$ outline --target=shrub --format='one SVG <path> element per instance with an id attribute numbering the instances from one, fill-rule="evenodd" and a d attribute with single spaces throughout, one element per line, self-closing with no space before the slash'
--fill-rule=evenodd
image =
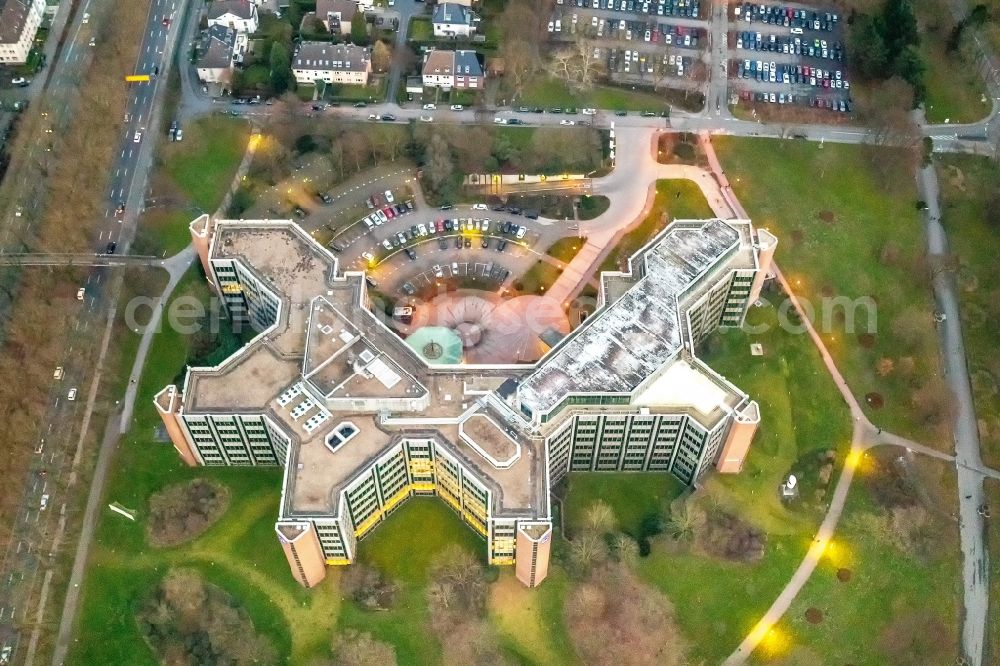
<path id="1" fill-rule="evenodd" d="M 151 544 L 158 547 L 174 546 L 194 539 L 204 532 L 222 516 L 228 507 L 229 492 L 227 487 L 208 479 L 198 478 L 185 483 L 169 486 L 150 497 L 150 515 L 147 525 L 147 535 Z"/>

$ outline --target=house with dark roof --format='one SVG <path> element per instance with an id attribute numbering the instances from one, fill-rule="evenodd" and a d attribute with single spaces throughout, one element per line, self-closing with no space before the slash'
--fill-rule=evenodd
<path id="1" fill-rule="evenodd" d="M 464 5 L 448 2 L 437 4 L 432 15 L 433 33 L 435 37 L 449 37 L 453 38 L 468 37 L 475 31 L 475 24 L 478 20 L 474 13 Z"/>
<path id="2" fill-rule="evenodd" d="M 41 22 L 46 5 L 45 0 L 0 0 L 0 64 L 22 64 L 26 62 L 33 42 Z"/>
<path id="3" fill-rule="evenodd" d="M 455 88 L 464 89 L 482 89 L 485 85 L 485 75 L 477 53 L 470 50 L 459 50 L 455 51 L 434 49 L 427 52 L 422 70 L 423 83 L 425 87 L 437 87 L 447 89 Z"/>
<path id="4" fill-rule="evenodd" d="M 320 80 L 328 83 L 356 85 L 367 85 L 371 70 L 371 49 L 351 44 L 339 44 L 335 45 L 324 42 L 303 42 L 293 56 L 291 66 L 294 75 L 298 84 L 313 84 Z"/>
<path id="5" fill-rule="evenodd" d="M 253 34 L 257 30 L 259 22 L 256 5 L 246 0 L 216 0 L 209 5 L 207 17 L 209 27 L 220 25 L 231 28 L 240 33 L 247 34 Z"/>
<path id="6" fill-rule="evenodd" d="M 316 16 L 331 34 L 348 34 L 350 30 L 350 23 L 359 10 L 358 4 L 350 0 L 316 0 Z"/>
<path id="7" fill-rule="evenodd" d="M 196 68 L 199 79 L 204 83 L 226 83 L 230 81 L 234 62 L 246 47 L 246 35 L 238 33 L 235 29 L 219 24 L 210 27 L 206 32 L 199 50 L 200 54 L 196 63 Z"/>

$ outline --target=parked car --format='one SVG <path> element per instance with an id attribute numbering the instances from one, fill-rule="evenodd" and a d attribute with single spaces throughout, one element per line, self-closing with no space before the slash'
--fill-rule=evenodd
<path id="1" fill-rule="evenodd" d="M 523 226 L 519 226 L 516 236 L 517 239 L 521 239 L 525 236 L 527 229 Z"/>
<path id="2" fill-rule="evenodd" d="M 77 388 L 73 388 L 69 389 L 67 396 L 67 400 L 70 401 L 75 401 L 75 400 L 77 396 Z"/>

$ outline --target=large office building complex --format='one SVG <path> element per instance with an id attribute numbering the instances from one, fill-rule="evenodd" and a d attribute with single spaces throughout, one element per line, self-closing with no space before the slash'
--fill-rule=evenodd
<path id="1" fill-rule="evenodd" d="M 217 367 L 189 367 L 183 387 L 167 386 L 154 399 L 176 451 L 191 465 L 281 465 L 285 471 L 276 533 L 295 578 L 308 587 L 322 580 L 328 565 L 348 564 L 356 558 L 357 543 L 405 500 L 416 495 L 437 495 L 485 539 L 490 563 L 514 566 L 519 580 L 532 587 L 546 578 L 551 537 L 550 486 L 572 470 L 659 471 L 693 484 L 711 469 L 738 473 L 760 419 L 756 402 L 696 358 L 694 346 L 719 326 L 740 326 L 749 303 L 757 298 L 776 244 L 774 237 L 742 220 L 677 221 L 630 259 L 629 271 L 603 274 L 599 308 L 583 325 L 559 341 L 534 365 L 428 365 L 370 309 L 364 273 L 339 270 L 337 259 L 291 221 L 215 221 L 204 215 L 192 224 L 192 235 L 208 277 L 234 323 L 250 326 L 259 334 Z"/>

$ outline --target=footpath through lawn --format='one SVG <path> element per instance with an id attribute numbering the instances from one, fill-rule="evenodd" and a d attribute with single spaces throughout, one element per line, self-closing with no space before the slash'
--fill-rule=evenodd
<path id="1" fill-rule="evenodd" d="M 776 260 L 805 306 L 814 309 L 813 323 L 872 423 L 942 450 L 950 451 L 950 391 L 940 375 L 924 234 L 911 163 L 888 150 L 864 146 L 747 138 L 721 137 L 713 140 L 736 194 L 757 226 L 767 228 L 779 238 Z M 785 319 L 790 330 L 798 328 L 794 315 Z"/>

